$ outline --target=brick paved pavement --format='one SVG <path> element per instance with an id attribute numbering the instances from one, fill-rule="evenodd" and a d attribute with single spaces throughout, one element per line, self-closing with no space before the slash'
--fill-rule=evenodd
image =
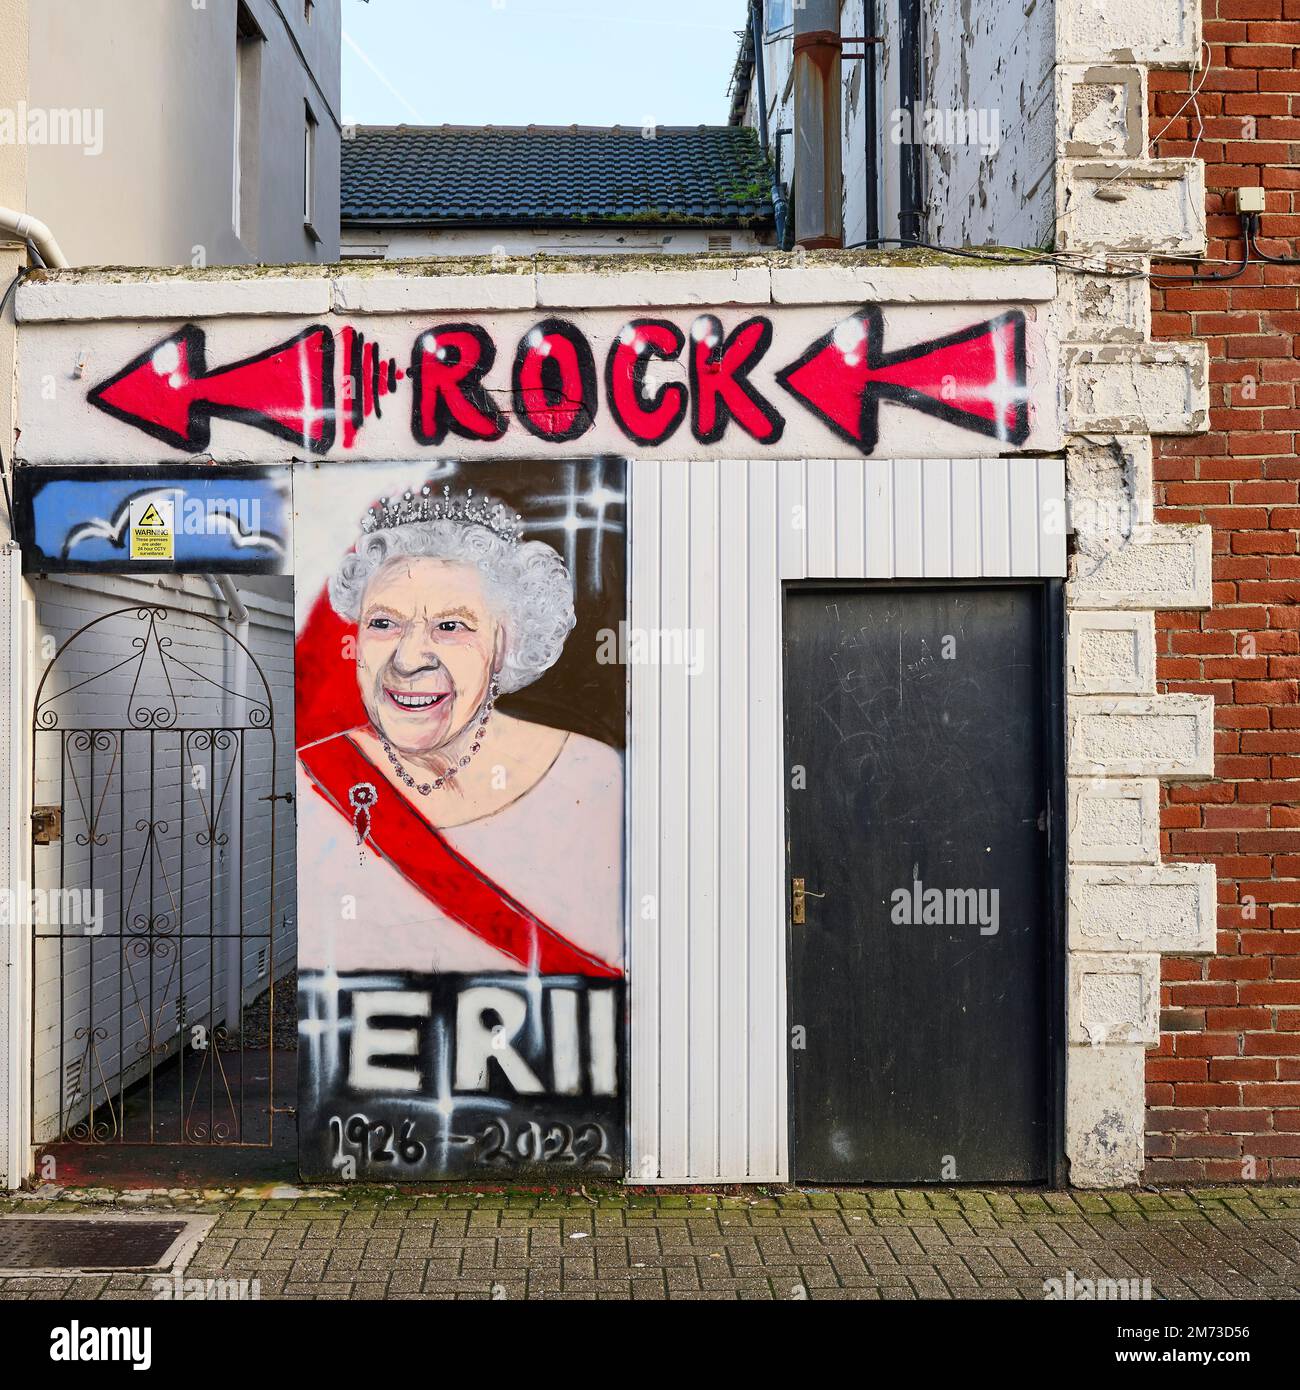
<path id="1" fill-rule="evenodd" d="M 1046 1280 L 1150 1280 L 1151 1298 L 1300 1298 L 1300 1187 L 1236 1187 L 1152 1192 L 1052 1193 L 997 1190 L 825 1190 L 804 1192 L 653 1194 L 608 1190 L 582 1194 L 365 1189 L 170 1193 L 61 1192 L 0 1199 L 0 1212 L 179 1211 L 216 1214 L 217 1221 L 186 1269 L 186 1279 L 259 1280 L 261 1298 L 605 1299 L 942 1298 L 1042 1299 Z M 0 1279 L 0 1298 L 151 1299 L 154 1275 L 100 1275 L 78 1278 Z"/>

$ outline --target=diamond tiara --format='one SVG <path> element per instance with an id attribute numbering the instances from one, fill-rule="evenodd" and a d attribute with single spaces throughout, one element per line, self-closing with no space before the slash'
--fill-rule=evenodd
<path id="1" fill-rule="evenodd" d="M 464 497 L 452 497 L 450 486 L 444 485 L 440 496 L 435 496 L 430 485 L 426 484 L 416 493 L 408 489 L 398 498 L 384 497 L 361 518 L 362 531 L 367 533 L 420 522 L 447 521 L 459 525 L 481 525 L 512 545 L 520 539 L 522 515 L 510 512 L 504 503 L 487 496 L 475 497 L 472 488 L 467 488 Z"/>

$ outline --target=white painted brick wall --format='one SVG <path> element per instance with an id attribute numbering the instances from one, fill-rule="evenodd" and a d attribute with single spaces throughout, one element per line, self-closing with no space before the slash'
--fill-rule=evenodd
<path id="1" fill-rule="evenodd" d="M 18 696 L 27 662 L 20 552 L 8 543 L 0 545 L 0 765 L 10 771 L 0 782 L 0 889 L 10 889 L 22 879 L 29 831 L 27 790 L 23 778 L 12 774 L 26 762 L 25 714 Z M 0 1191 L 18 1187 L 27 1175 L 28 1018 L 23 1003 L 27 990 L 29 952 L 25 929 L 10 910 L 0 914 Z"/>

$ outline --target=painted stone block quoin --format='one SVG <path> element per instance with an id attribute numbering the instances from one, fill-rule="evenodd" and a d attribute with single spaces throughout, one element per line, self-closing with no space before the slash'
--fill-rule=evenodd
<path id="1" fill-rule="evenodd" d="M 328 323 L 277 324 L 233 318 L 168 328 L 116 322 L 97 326 L 85 369 L 91 387 L 72 412 L 52 409 L 38 389 L 25 393 L 24 411 L 40 419 L 44 461 L 75 460 L 92 430 L 102 463 L 138 457 L 146 436 L 182 457 L 200 455 L 234 463 L 283 459 L 286 443 L 302 455 L 371 461 L 431 458 L 440 450 L 477 458 L 553 458 L 576 452 L 624 456 L 947 457 L 1060 447 L 1059 418 L 1048 366 L 1053 350 L 1036 308 L 992 303 L 731 307 L 677 310 L 596 309 L 538 318 L 538 310 L 489 316 L 384 314 Z M 37 383 L 61 367 L 52 359 L 28 379 Z"/>
<path id="2" fill-rule="evenodd" d="M 305 1177 L 379 1179 L 624 1173 L 624 823 L 625 669 L 608 657 L 626 614 L 625 464 L 602 458 L 541 464 L 441 462 L 433 466 L 299 467 L 295 481 L 299 902 L 300 1162 Z"/>

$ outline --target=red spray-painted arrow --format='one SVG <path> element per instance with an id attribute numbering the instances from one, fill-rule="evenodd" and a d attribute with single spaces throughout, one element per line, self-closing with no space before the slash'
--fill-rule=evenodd
<path id="1" fill-rule="evenodd" d="M 811 346 L 800 359 L 777 373 L 777 380 L 838 435 L 870 455 L 877 445 L 879 405 L 882 400 L 896 401 L 969 430 L 1019 446 L 1029 435 L 1024 314 L 1013 310 L 950 335 L 889 352 L 883 352 L 883 316 L 878 308 L 867 305 Z"/>
<path id="2" fill-rule="evenodd" d="M 172 446 L 196 453 L 208 448 L 211 422 L 213 416 L 239 421 L 271 433 L 321 455 L 329 450 L 335 439 L 334 339 L 328 327 L 314 326 L 264 352 L 210 371 L 206 367 L 204 331 L 189 323 L 129 363 L 124 369 L 89 392 L 90 403 Z"/>

